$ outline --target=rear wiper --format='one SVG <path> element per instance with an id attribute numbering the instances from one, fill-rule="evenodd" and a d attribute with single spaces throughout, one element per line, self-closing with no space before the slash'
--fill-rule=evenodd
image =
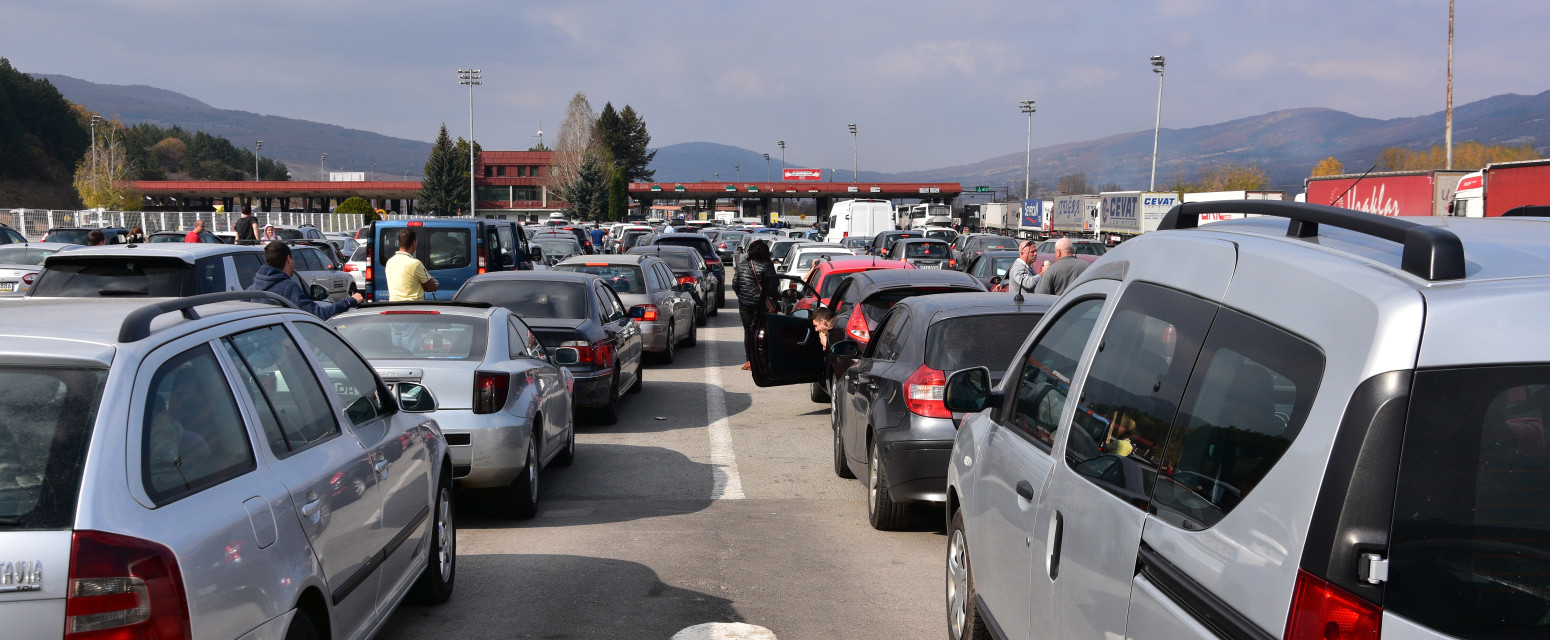
<path id="1" fill-rule="evenodd" d="M 0 518 L 0 526 L 18 526 L 21 522 L 21 518 Z"/>
<path id="2" fill-rule="evenodd" d="M 148 291 L 138 290 L 114 289 L 101 289 L 97 291 L 98 295 L 106 297 L 125 296 L 144 296 L 149 295 Z"/>

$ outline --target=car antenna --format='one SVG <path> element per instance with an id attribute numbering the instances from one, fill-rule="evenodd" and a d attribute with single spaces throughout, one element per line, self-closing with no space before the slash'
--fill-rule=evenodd
<path id="1" fill-rule="evenodd" d="M 1375 163 L 1354 182 L 1343 192 L 1329 203 L 1331 207 L 1337 202 L 1344 198 L 1347 193 L 1354 189 L 1356 185 L 1376 168 L 1377 164 Z"/>

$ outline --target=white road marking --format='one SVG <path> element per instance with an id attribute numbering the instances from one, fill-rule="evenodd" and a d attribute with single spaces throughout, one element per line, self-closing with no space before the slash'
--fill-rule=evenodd
<path id="1" fill-rule="evenodd" d="M 711 342 L 706 350 L 706 392 L 710 447 L 710 461 L 713 472 L 712 500 L 731 499 L 745 499 L 737 466 L 729 420 L 727 414 L 721 373 L 716 356 L 716 342 Z"/>
<path id="2" fill-rule="evenodd" d="M 763 627 L 741 623 L 705 623 L 684 629 L 676 633 L 670 640 L 777 640 L 776 635 L 770 630 Z"/>

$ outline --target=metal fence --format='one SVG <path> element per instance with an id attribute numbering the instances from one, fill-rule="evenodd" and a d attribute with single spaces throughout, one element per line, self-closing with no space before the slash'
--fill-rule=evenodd
<path id="1" fill-rule="evenodd" d="M 219 233 L 233 231 L 233 224 L 242 216 L 237 212 L 133 212 L 85 210 L 0 209 L 0 223 L 10 227 L 32 240 L 40 240 L 49 228 L 68 227 L 116 227 L 131 228 L 139 225 L 146 234 L 162 231 L 190 231 L 197 220 L 204 220 L 208 231 Z M 364 216 L 359 214 L 277 212 L 254 212 L 260 232 L 265 225 L 290 226 L 311 225 L 324 232 L 352 232 L 364 225 Z"/>

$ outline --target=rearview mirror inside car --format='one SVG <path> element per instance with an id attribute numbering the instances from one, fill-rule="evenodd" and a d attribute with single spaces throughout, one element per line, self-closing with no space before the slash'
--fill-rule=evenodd
<path id="1" fill-rule="evenodd" d="M 575 365 L 579 363 L 579 350 L 573 347 L 560 347 L 555 350 L 552 361 L 554 365 L 565 366 Z"/>
<path id="2" fill-rule="evenodd" d="M 854 359 L 861 355 L 861 346 L 858 342 L 851 340 L 842 340 L 830 346 L 829 350 L 831 354 L 837 357 Z"/>
<path id="3" fill-rule="evenodd" d="M 991 381 L 989 370 L 985 366 L 956 371 L 948 378 L 944 393 L 944 404 L 950 412 L 978 412 L 985 408 L 990 397 Z"/>
<path id="4" fill-rule="evenodd" d="M 428 388 L 418 383 L 400 382 L 395 384 L 395 390 L 401 411 L 412 413 L 422 413 L 435 411 L 437 407 L 436 401 Z"/>
<path id="5" fill-rule="evenodd" d="M 309 295 L 313 301 L 321 301 L 328 298 L 328 290 L 322 286 L 314 284 L 309 287 Z"/>

